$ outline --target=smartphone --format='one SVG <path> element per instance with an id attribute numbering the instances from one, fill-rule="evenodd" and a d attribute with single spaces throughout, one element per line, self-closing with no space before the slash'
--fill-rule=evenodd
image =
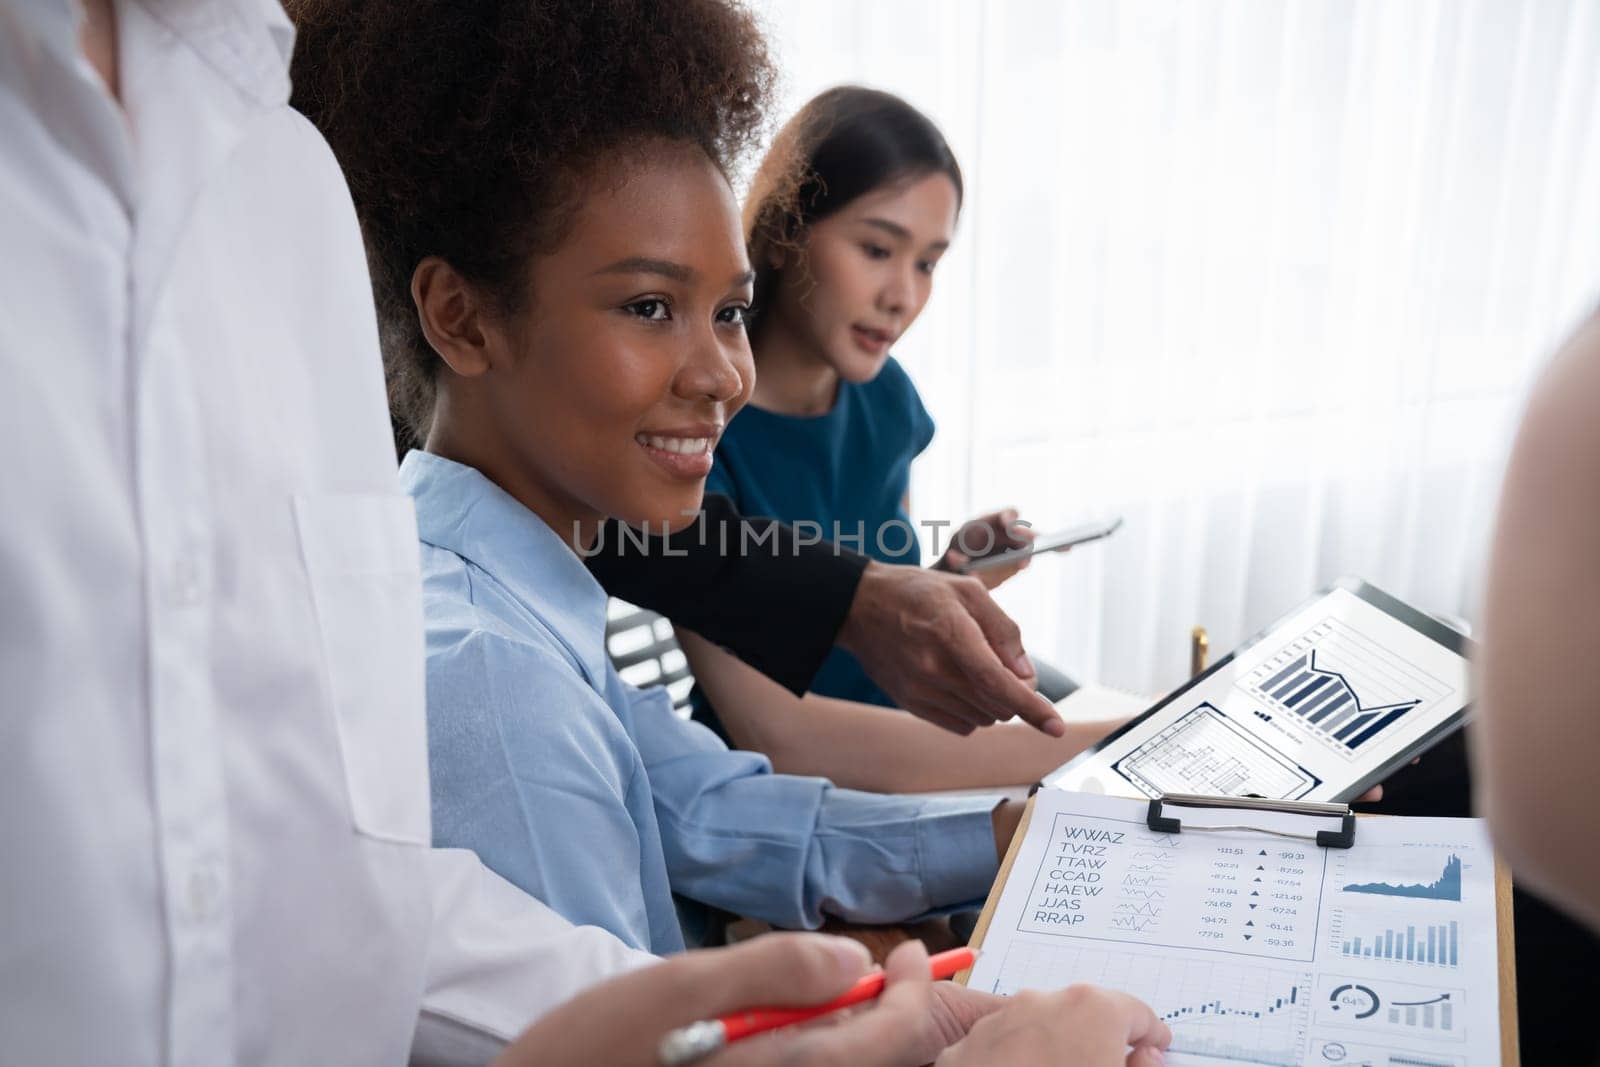
<path id="1" fill-rule="evenodd" d="M 1107 521 L 1096 521 L 1037 537 L 1029 546 L 971 560 L 962 569 L 962 573 L 970 573 L 1013 564 L 1036 554 L 1059 551 L 1081 544 L 1109 537 L 1122 525 L 1123 520 L 1120 516 Z"/>

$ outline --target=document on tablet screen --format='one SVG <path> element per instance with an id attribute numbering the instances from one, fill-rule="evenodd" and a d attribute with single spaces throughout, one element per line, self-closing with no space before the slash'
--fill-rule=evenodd
<path id="1" fill-rule="evenodd" d="M 1462 637 L 1428 620 L 1384 595 L 1362 585 L 1363 593 L 1340 586 L 1315 599 L 1135 722 L 1045 779 L 1044 785 L 1079 791 L 1138 797 L 1182 793 L 1316 800 L 1349 800 L 1461 722 L 1468 700 L 1468 666 Z"/>

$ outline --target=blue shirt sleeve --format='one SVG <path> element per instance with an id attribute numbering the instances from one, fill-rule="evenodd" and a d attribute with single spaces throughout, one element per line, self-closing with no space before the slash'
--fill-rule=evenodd
<path id="1" fill-rule="evenodd" d="M 935 434 L 936 428 L 933 418 L 926 408 L 913 384 L 907 378 L 913 433 L 914 455 L 920 455 L 930 444 Z"/>
<path id="2" fill-rule="evenodd" d="M 998 867 L 991 818 L 997 798 L 922 798 L 878 795 L 838 789 L 824 779 L 772 774 L 765 756 L 729 750 L 707 728 L 675 717 L 664 690 L 636 690 L 613 676 L 607 686 L 621 693 L 627 725 L 647 768 L 673 889 L 706 903 L 787 927 L 817 927 L 825 914 L 868 924 L 899 921 L 933 908 L 976 900 L 987 894 Z"/>
<path id="3" fill-rule="evenodd" d="M 648 789 L 619 724 L 605 703 L 555 651 L 475 630 L 449 647 L 431 649 L 428 663 L 429 747 L 435 845 L 473 849 L 487 866 L 573 922 L 604 927 L 636 947 L 662 951 L 683 947 L 658 860 L 654 866 L 661 885 L 650 885 L 653 826 L 639 827 L 628 807 L 630 795 Z M 647 797 L 636 798 L 647 812 Z"/>
<path id="4" fill-rule="evenodd" d="M 919 455 L 928 447 L 935 433 L 936 428 L 933 418 L 926 408 L 914 383 L 898 361 L 891 356 L 880 373 L 881 382 L 885 391 L 893 396 L 908 420 L 912 457 Z"/>

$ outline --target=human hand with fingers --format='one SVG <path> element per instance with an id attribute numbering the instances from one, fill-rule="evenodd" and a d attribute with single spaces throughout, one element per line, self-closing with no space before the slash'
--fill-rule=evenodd
<path id="1" fill-rule="evenodd" d="M 1088 985 L 1076 985 L 1054 993 L 1022 992 L 1011 998 L 1006 1007 L 975 1023 L 967 1037 L 951 1046 L 937 1058 L 935 1067 L 1028 1067 L 1039 1064 L 1057 1064 L 1066 1067 L 1155 1067 L 1164 1062 L 1164 1051 L 1173 1039 L 1170 1030 L 1145 1003 L 1125 994 Z"/>
<path id="2" fill-rule="evenodd" d="M 955 575 L 937 570 L 872 562 L 865 568 L 837 643 L 858 657 L 867 673 L 901 707 L 930 722 L 960 734 L 1018 716 L 1050 736 L 1063 737 L 1066 728 L 1055 708 L 1034 689 L 1035 669 L 1023 649 L 1019 628 L 997 605 L 977 577 Z"/>
<path id="3" fill-rule="evenodd" d="M 729 948 L 689 952 L 599 985 L 546 1015 L 498 1058 L 494 1067 L 564 1067 L 600 1063 L 622 1067 L 659 1067 L 659 1044 L 666 1034 L 690 1023 L 761 1007 L 824 1004 L 848 990 L 872 966 L 868 952 L 853 940 L 813 934 L 769 934 Z M 886 990 L 877 1000 L 853 1012 L 763 1034 L 733 1044 L 699 1063 L 709 1067 L 809 1067 L 848 1062 L 896 1067 L 928 1063 L 953 1042 L 965 1036 L 979 1019 L 1006 1004 L 1005 999 L 930 979 L 927 952 L 919 941 L 901 944 L 888 958 Z"/>
<path id="4" fill-rule="evenodd" d="M 975 560 L 1027 547 L 1036 539 L 1037 533 L 1029 525 L 1020 522 L 1016 509 L 1007 508 L 970 520 L 957 529 L 947 549 L 933 566 L 937 569 L 964 574 L 966 565 Z M 990 590 L 995 588 L 1031 564 L 1031 555 L 1009 565 L 986 568 L 972 573 Z"/>

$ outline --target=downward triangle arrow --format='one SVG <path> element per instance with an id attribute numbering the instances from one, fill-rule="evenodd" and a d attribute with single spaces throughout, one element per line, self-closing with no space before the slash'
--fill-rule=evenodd
<path id="1" fill-rule="evenodd" d="M 1245 940 L 1247 941 L 1251 939 L 1252 935 L 1246 934 L 1247 935 L 1243 935 Z"/>

